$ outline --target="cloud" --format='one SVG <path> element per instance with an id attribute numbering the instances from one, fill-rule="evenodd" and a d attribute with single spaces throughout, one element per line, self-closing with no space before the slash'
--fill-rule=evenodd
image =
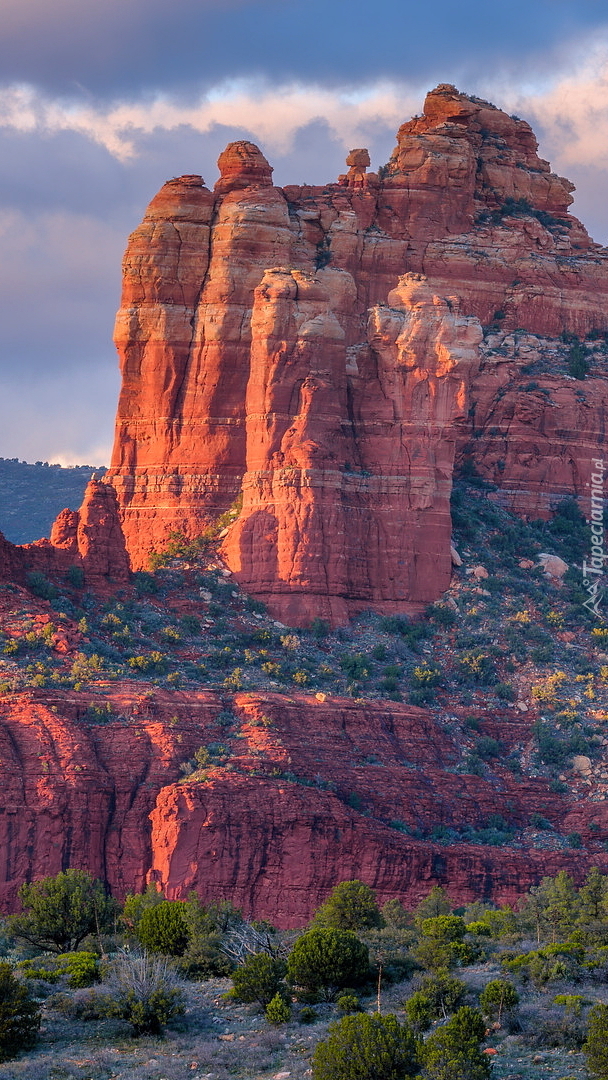
<path id="1" fill-rule="evenodd" d="M 592 0 L 437 0 L 431 5 L 409 0 L 383 0 L 373 7 L 365 0 L 170 0 L 16 0 L 3 0 L 0 68 L 6 81 L 33 83 L 52 93 L 70 93 L 79 90 L 107 99 L 154 90 L 201 90 L 231 78 L 251 78 L 263 72 L 278 84 L 298 82 L 356 86 L 379 78 L 443 81 L 499 70 L 524 73 L 533 65 L 552 67 L 552 50 L 559 44 L 606 22 L 605 4 Z"/>
<path id="2" fill-rule="evenodd" d="M 291 149 L 297 131 L 320 118 L 347 149 L 356 141 L 373 134 L 378 123 L 394 130 L 420 100 L 421 91 L 385 82 L 360 87 L 356 93 L 349 89 L 332 90 L 315 85 L 288 84 L 277 88 L 259 80 L 250 81 L 238 80 L 220 84 L 195 105 L 184 105 L 166 95 L 158 95 L 151 101 L 127 102 L 106 106 L 50 99 L 31 86 L 12 86 L 0 91 L 0 127 L 21 133 L 47 136 L 67 131 L 76 133 L 102 146 L 119 161 L 126 162 L 138 155 L 141 137 L 186 127 L 199 134 L 207 134 L 216 126 L 235 127 L 249 131 L 270 149 L 284 155 Z"/>

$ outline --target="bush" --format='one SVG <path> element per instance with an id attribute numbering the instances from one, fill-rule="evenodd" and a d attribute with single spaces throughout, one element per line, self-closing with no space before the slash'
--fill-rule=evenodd
<path id="1" fill-rule="evenodd" d="M 409 1023 L 416 1032 L 423 1032 L 429 1029 L 431 1026 L 436 1014 L 430 996 L 421 991 L 415 991 L 405 1003 L 405 1011 L 406 1017 Z"/>
<path id="2" fill-rule="evenodd" d="M 425 1080 L 486 1080 L 490 1075 L 490 1063 L 488 1057 L 480 1051 L 479 1044 L 485 1032 L 485 1027 L 482 1016 L 476 1010 L 465 1007 L 459 1010 L 450 1021 L 431 1035 L 421 1049 L 421 1055 L 424 1065 L 422 1075 Z"/>
<path id="3" fill-rule="evenodd" d="M 338 1013 L 342 1015 L 349 1015 L 363 1011 L 360 1000 L 355 994 L 349 993 L 341 993 L 336 1000 L 336 1008 Z"/>
<path id="4" fill-rule="evenodd" d="M 77 589 L 82 589 L 85 584 L 85 577 L 83 567 L 76 565 L 71 565 L 68 569 L 67 574 L 67 578 L 71 586 Z"/>
<path id="5" fill-rule="evenodd" d="M 127 894 L 123 907 L 121 917 L 121 921 L 129 931 L 135 931 L 140 921 L 145 910 L 149 907 L 157 905 L 161 903 L 165 900 L 164 894 L 158 891 L 155 885 L 149 884 L 144 893 Z"/>
<path id="6" fill-rule="evenodd" d="M 519 996 L 512 983 L 504 979 L 491 980 L 480 993 L 479 1004 L 484 1014 L 491 1018 L 495 1018 L 500 1024 L 503 1013 L 516 1007 L 519 1001 Z"/>
<path id="7" fill-rule="evenodd" d="M 181 957 L 177 965 L 177 969 L 181 975 L 188 979 L 201 980 L 206 980 L 216 977 L 222 977 L 231 976 L 235 965 L 222 950 L 222 937 L 220 933 L 214 932 L 205 935 L 201 935 L 191 939 L 186 950 Z"/>
<path id="8" fill-rule="evenodd" d="M 328 1037 L 317 1045 L 312 1060 L 313 1080 L 402 1080 L 418 1075 L 418 1042 L 410 1030 L 399 1023 L 395 1016 L 359 1014 L 345 1017 L 329 1026 Z"/>
<path id="9" fill-rule="evenodd" d="M 0 962 L 0 1061 L 6 1061 L 13 1057 L 20 1051 L 29 1047 L 35 1042 L 40 1024 L 40 1012 L 37 1004 L 33 1001 L 27 988 L 21 984 L 12 972 L 11 966 L 5 962 Z"/>
<path id="10" fill-rule="evenodd" d="M 318 1018 L 318 1013 L 310 1006 L 304 1006 L 301 1010 L 298 1019 L 301 1024 L 307 1024 L 315 1022 Z"/>
<path id="11" fill-rule="evenodd" d="M 296 942 L 288 960 L 287 973 L 289 982 L 304 989 L 321 992 L 326 1000 L 333 1000 L 338 989 L 359 984 L 366 979 L 369 973 L 369 954 L 367 946 L 351 931 L 334 928 L 318 928 L 303 934 Z"/>
<path id="12" fill-rule="evenodd" d="M 168 967 L 166 962 L 158 957 L 140 956 L 130 953 L 123 953 L 113 962 L 108 983 L 109 995 L 106 1007 L 107 1014 L 124 1020 L 131 1025 L 133 1035 L 162 1035 L 164 1026 L 174 1017 L 184 1012 L 183 993 L 177 977 Z"/>
<path id="13" fill-rule="evenodd" d="M 86 988 L 99 981 L 99 959 L 97 955 L 91 952 L 83 951 L 61 954 L 57 958 L 57 969 L 59 973 L 67 976 L 68 985 L 73 989 Z"/>
<path id="14" fill-rule="evenodd" d="M 266 1007 L 265 1012 L 265 1016 L 269 1023 L 278 1026 L 288 1022 L 291 1018 L 291 1005 L 282 997 L 280 993 L 276 993 Z"/>
<path id="15" fill-rule="evenodd" d="M 382 927 L 384 923 L 372 889 L 360 880 L 343 881 L 333 889 L 330 895 L 314 916 L 314 925 L 355 931 Z"/>
<path id="16" fill-rule="evenodd" d="M 58 594 L 57 590 L 49 580 L 39 571 L 31 571 L 26 574 L 26 584 L 28 589 L 36 596 L 48 600 L 55 598 Z"/>
<path id="17" fill-rule="evenodd" d="M 235 999 L 246 1003 L 257 1002 L 265 1009 L 281 989 L 286 967 L 284 961 L 273 958 L 267 953 L 261 952 L 248 956 L 244 963 L 237 967 L 232 974 Z"/>
<path id="18" fill-rule="evenodd" d="M 173 956 L 182 956 L 188 944 L 189 934 L 183 912 L 184 906 L 183 902 L 163 900 L 162 902 L 146 908 L 142 914 L 136 929 L 136 935 L 141 945 L 148 951 Z"/>
<path id="19" fill-rule="evenodd" d="M 37 947 L 59 953 L 73 952 L 88 934 L 111 928 L 116 910 L 115 902 L 106 895 L 103 884 L 84 871 L 69 869 L 52 877 L 47 877 L 31 884 L 25 883 L 20 887 L 18 894 L 25 912 L 9 919 L 8 924 L 11 933 Z"/>
<path id="20" fill-rule="evenodd" d="M 604 1080 L 608 1075 L 608 1004 L 597 1004 L 590 1010 L 589 1017 L 587 1038 L 583 1046 L 587 1068 L 591 1076 L 599 1080 Z"/>

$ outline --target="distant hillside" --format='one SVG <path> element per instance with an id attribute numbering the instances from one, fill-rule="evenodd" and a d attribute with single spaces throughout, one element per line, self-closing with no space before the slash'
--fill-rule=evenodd
<path id="1" fill-rule="evenodd" d="M 63 508 L 77 509 L 80 505 L 87 482 L 93 474 L 105 471 L 105 466 L 84 465 L 66 468 L 39 461 L 33 464 L 13 459 L 0 458 L 0 530 L 12 543 L 26 543 L 48 536 L 53 520 Z"/>

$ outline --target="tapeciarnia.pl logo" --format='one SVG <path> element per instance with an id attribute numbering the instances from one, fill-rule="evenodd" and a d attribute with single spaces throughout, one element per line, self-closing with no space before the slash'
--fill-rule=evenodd
<path id="1" fill-rule="evenodd" d="M 591 554 L 588 562 L 584 558 L 582 567 L 583 575 L 583 585 L 589 595 L 583 606 L 600 619 L 604 618 L 600 609 L 600 604 L 604 591 L 603 585 L 604 565 L 608 557 L 604 549 L 604 525 L 603 520 L 604 498 L 604 474 L 605 468 L 603 459 L 594 459 L 592 463 L 593 470 L 590 481 L 591 491 L 591 505 L 589 522 L 591 534 Z"/>

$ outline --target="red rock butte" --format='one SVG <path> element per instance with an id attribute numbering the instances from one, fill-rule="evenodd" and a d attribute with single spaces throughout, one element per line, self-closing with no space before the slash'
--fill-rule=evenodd
<path id="1" fill-rule="evenodd" d="M 450 578 L 450 496 L 455 459 L 467 452 L 499 489 L 497 497 L 519 513 L 545 516 L 563 494 L 585 494 L 593 459 L 603 444 L 606 380 L 592 379 L 584 408 L 572 380 L 554 375 L 534 394 L 522 390 L 516 351 L 484 352 L 482 327 L 498 322 L 502 331 L 519 330 L 546 338 L 608 330 L 608 255 L 568 211 L 573 186 L 537 155 L 537 142 L 528 123 L 445 84 L 428 93 L 422 115 L 401 126 L 390 162 L 374 174 L 365 148 L 350 151 L 345 174 L 326 186 L 272 186 L 272 170 L 259 148 L 248 142 L 231 143 L 219 158 L 220 177 L 212 193 L 197 174 L 170 180 L 154 198 L 128 244 L 116 338 L 123 378 L 112 464 L 106 480 L 115 487 L 131 565 L 140 569 L 174 530 L 193 538 L 242 496 L 242 509 L 223 540 L 223 555 L 239 583 L 286 623 L 302 626 L 318 615 L 337 625 L 364 607 L 387 613 L 418 609 L 443 593 Z"/>

